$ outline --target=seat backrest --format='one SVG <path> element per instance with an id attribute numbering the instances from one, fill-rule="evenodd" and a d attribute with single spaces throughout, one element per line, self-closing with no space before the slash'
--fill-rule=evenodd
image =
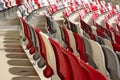
<path id="1" fill-rule="evenodd" d="M 70 27 L 72 31 L 78 33 L 77 26 L 77 25 L 70 21 L 69 20 Z"/>
<path id="2" fill-rule="evenodd" d="M 69 43 L 71 48 L 72 48 L 74 54 L 79 57 L 80 55 L 77 50 L 77 48 L 76 44 L 77 44 L 74 37 L 73 32 L 67 29 L 66 31 L 67 31 L 69 38 L 70 43 L 69 41 Z"/>
<path id="3" fill-rule="evenodd" d="M 111 49 L 113 50 L 113 48 L 112 44 L 110 40 L 104 38 L 103 41 L 104 39 L 105 46 L 106 46 Z"/>
<path id="4" fill-rule="evenodd" d="M 16 4 L 19 5 L 23 4 L 22 3 L 21 0 L 16 0 Z"/>
<path id="5" fill-rule="evenodd" d="M 116 52 L 117 58 L 118 56 L 119 64 L 120 62 L 120 52 Z"/>
<path id="6" fill-rule="evenodd" d="M 69 66 L 67 65 L 67 61 L 66 61 L 64 56 L 61 50 L 61 46 L 56 42 L 52 39 L 50 37 L 49 39 L 50 41 L 54 50 L 56 61 L 57 68 L 57 72 L 61 79 L 62 80 L 70 80 Z"/>
<path id="7" fill-rule="evenodd" d="M 120 45 L 117 43 L 112 42 L 113 49 L 116 53 L 116 51 L 120 52 Z"/>
<path id="8" fill-rule="evenodd" d="M 49 65 L 52 69 L 54 73 L 54 77 L 56 80 L 60 80 L 60 78 L 57 73 L 57 69 L 56 64 L 55 54 L 51 44 L 49 40 L 49 37 L 45 35 L 45 34 L 41 32 L 41 35 L 45 45 L 46 49 L 46 61 L 47 61 Z"/>
<path id="9" fill-rule="evenodd" d="M 84 44 L 85 53 L 88 59 L 88 61 L 89 65 L 90 65 L 96 69 L 97 69 L 97 67 L 93 59 L 93 54 L 91 46 L 89 40 L 85 37 L 83 35 L 82 39 Z"/>
<path id="10" fill-rule="evenodd" d="M 11 0 L 11 5 L 13 6 L 17 6 L 16 1 L 17 0 Z"/>
<path id="11" fill-rule="evenodd" d="M 93 61 L 94 61 L 96 65 L 98 70 L 103 74 L 105 75 L 103 76 L 109 77 L 109 74 L 107 70 L 106 71 L 105 63 L 105 59 L 103 51 L 101 46 L 96 42 L 92 40 L 89 40 L 93 53 Z"/>
<path id="12" fill-rule="evenodd" d="M 30 54 L 36 53 L 34 52 L 38 51 L 37 46 L 37 42 L 36 44 L 37 40 L 37 36 L 36 38 L 34 30 L 32 26 L 26 22 L 28 30 L 29 30 L 30 38 L 30 39 L 32 46 L 30 49 L 29 53 L 30 51 Z"/>
<path id="13" fill-rule="evenodd" d="M 67 49 L 62 48 L 62 52 L 64 55 L 67 62 L 69 66 L 70 76 L 70 80 L 88 80 L 86 75 L 84 71 L 81 67 L 78 59 L 74 54 L 69 51 L 65 50 Z M 76 75 L 76 73 L 77 73 L 77 74 Z"/>
<path id="14" fill-rule="evenodd" d="M 56 37 L 58 38 L 59 42 L 62 46 L 64 46 L 64 42 L 62 38 L 62 34 L 63 34 L 61 30 L 59 25 L 55 22 L 54 23 L 56 30 Z"/>
<path id="15" fill-rule="evenodd" d="M 28 42 L 27 46 L 26 46 L 28 50 L 31 46 L 32 48 L 32 43 L 30 37 L 30 31 L 27 24 L 23 18 L 20 18 L 20 19 L 22 22 L 23 26 L 22 27 L 24 31 L 25 35 L 26 39 L 27 37 Z"/>
<path id="16" fill-rule="evenodd" d="M 85 63 L 81 60 L 80 59 L 80 64 L 82 68 L 83 68 L 88 72 L 90 76 L 89 80 L 108 80 L 105 76 L 98 71 L 93 68 Z"/>
<path id="17" fill-rule="evenodd" d="M 95 41 L 99 43 L 100 45 L 104 45 L 105 44 L 102 37 L 95 35 Z"/>
<path id="18" fill-rule="evenodd" d="M 103 51 L 105 56 L 106 63 L 106 67 L 109 73 L 112 80 L 120 80 L 120 66 L 119 61 L 117 57 L 116 53 L 112 52 L 114 51 L 104 46 L 102 46 Z"/>
<path id="19" fill-rule="evenodd" d="M 62 27 L 63 32 L 64 36 L 64 40 L 67 45 L 67 47 L 72 53 L 73 49 L 71 48 L 69 36 L 66 28 L 64 27 Z"/>
<path id="20" fill-rule="evenodd" d="M 86 32 L 90 31 L 91 33 L 92 31 L 92 30 L 90 26 L 85 22 L 82 20 L 80 20 L 82 29 Z"/>
<path id="21" fill-rule="evenodd" d="M 40 54 L 44 59 L 46 62 L 46 67 L 43 72 L 44 72 L 44 76 L 47 77 L 47 78 L 52 76 L 53 75 L 53 71 L 51 67 L 49 65 L 47 61 L 46 48 L 44 41 L 42 38 L 41 31 L 36 27 L 33 28 L 35 29 L 38 39 L 39 43 L 39 47 L 38 47 L 40 50 Z M 40 65 L 39 67 L 41 67 Z M 38 65 L 39 65 L 39 64 L 38 63 Z"/>
<path id="22" fill-rule="evenodd" d="M 76 44 L 75 42 L 78 53 L 79 51 L 80 59 L 81 59 L 85 62 L 89 61 L 87 59 L 87 57 L 85 52 L 85 48 L 84 43 L 81 37 L 81 36 L 76 33 L 73 33 L 75 40 Z"/>
<path id="23" fill-rule="evenodd" d="M 48 16 L 46 16 L 46 18 L 48 30 L 51 34 L 56 33 L 56 30 L 54 24 L 53 25 L 54 20 L 53 20 Z"/>

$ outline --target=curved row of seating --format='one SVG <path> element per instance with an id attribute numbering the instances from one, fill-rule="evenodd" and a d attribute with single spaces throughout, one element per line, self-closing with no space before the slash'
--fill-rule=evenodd
<path id="1" fill-rule="evenodd" d="M 112 17 L 113 15 L 117 15 L 119 14 L 119 10 L 118 5 L 114 5 L 118 7 L 112 7 L 111 5 L 107 4 L 103 1 L 99 2 L 94 2 L 86 3 L 83 1 L 79 3 L 75 0 L 66 6 L 62 4 L 64 2 L 62 2 L 47 6 L 43 9 L 45 9 L 43 13 L 46 19 L 46 23 L 45 30 L 49 33 L 43 33 L 42 30 L 38 29 L 38 27 L 30 23 L 28 19 L 26 17 L 30 15 L 36 9 L 41 9 L 39 8 L 34 8 L 34 6 L 25 6 L 29 4 L 31 3 L 27 3 L 20 6 L 18 12 L 18 16 L 21 23 L 21 40 L 25 45 L 24 50 L 28 50 L 29 51 L 29 55 L 33 58 L 35 63 L 37 62 L 37 66 L 41 69 L 42 69 L 44 75 L 47 79 L 51 78 L 53 80 L 106 80 L 119 80 L 120 78 L 120 72 L 119 43 L 119 33 L 115 33 L 119 31 L 116 28 L 108 26 L 109 25 L 108 21 L 109 20 L 105 21 L 107 19 L 104 18 Z M 101 18 L 100 20 L 105 23 L 98 23 L 99 17 L 100 19 L 102 15 L 103 21 Z M 60 3 L 60 6 L 55 5 Z M 101 25 L 106 24 L 108 25 L 103 26 Z M 113 40 L 114 36 L 116 38 Z M 113 34 L 112 36 L 110 35 Z"/>
<path id="2" fill-rule="evenodd" d="M 12 7 L 21 5 L 22 4 L 21 0 L 0 0 L 0 11 L 7 9 Z"/>
<path id="3" fill-rule="evenodd" d="M 119 42 L 116 43 L 116 40 L 115 43 L 111 41 L 109 41 L 110 38 L 108 38 L 103 40 L 103 39 L 101 39 L 101 37 L 103 37 L 103 36 L 99 35 L 99 32 L 102 32 L 103 31 L 95 32 L 96 34 L 94 35 L 93 32 L 91 32 L 92 30 L 91 27 L 88 22 L 88 24 L 86 20 L 84 21 L 82 19 L 80 21 L 81 22 L 81 26 L 85 32 L 85 33 L 87 33 L 87 36 L 89 36 L 89 38 L 91 38 L 93 40 L 97 41 L 99 44 L 104 45 L 107 47 L 111 48 L 111 51 L 113 51 L 113 48 L 112 47 L 114 47 L 114 51 L 116 52 L 117 51 L 119 52 L 120 49 L 119 48 Z M 75 50 L 75 45 L 74 45 L 75 44 L 73 40 L 74 37 L 72 37 L 72 35 L 69 36 L 70 33 L 69 33 L 69 31 L 68 31 L 68 35 L 64 29 L 63 32 L 65 32 L 64 34 L 64 37 L 66 37 L 66 40 L 65 41 L 67 43 L 68 47 L 69 50 L 73 52 L 76 53 L 76 50 Z M 68 20 L 67 22 L 69 22 L 68 25 L 70 25 L 69 28 L 66 26 L 68 29 L 72 30 L 73 32 L 77 32 L 78 29 L 77 28 L 75 29 L 75 27 L 78 27 L 74 24 L 74 22 L 69 22 L 69 20 L 68 19 L 70 19 L 69 18 L 65 20 Z M 119 10 L 118 8 L 117 9 L 115 8 L 116 10 L 114 11 L 114 9 L 111 10 L 108 9 L 109 10 L 109 13 L 108 14 L 109 16 L 115 15 L 116 13 L 115 11 L 117 11 L 117 9 Z M 82 11 L 80 12 L 81 13 L 81 15 L 79 14 L 81 19 L 81 16 L 83 16 L 89 13 L 89 11 L 85 14 L 85 13 L 82 13 Z M 119 53 L 116 54 L 118 57 L 116 57 L 118 60 L 116 61 L 117 62 L 116 64 L 119 65 L 118 60 L 119 60 Z M 117 72 L 118 72 L 118 76 L 119 76 L 119 66 Z M 96 31 L 99 30 L 99 27 L 93 24 L 94 26 L 98 27 L 98 29 Z M 104 59 L 100 59 L 100 62 L 102 62 L 102 60 L 104 60 Z M 105 12 L 101 12 L 101 14 L 103 15 L 103 13 L 105 13 L 106 11 Z M 116 38 L 117 38 L 117 40 L 119 40 L 119 37 L 118 36 Z M 94 57 L 93 59 L 94 60 L 95 57 L 97 57 L 98 54 Z M 115 33 L 113 33 L 113 36 L 115 36 Z M 107 33 L 107 36 L 111 37 Z M 68 15 L 67 16 L 65 15 L 65 17 L 68 17 Z M 94 12 L 93 16 L 94 16 L 95 12 Z M 96 23 L 97 25 L 101 25 Z M 101 69 L 105 66 L 101 67 Z M 99 53 L 97 52 L 94 54 Z M 86 12 L 86 10 L 83 11 Z M 105 45 L 105 42 L 106 42 L 106 45 Z M 98 51 L 101 51 L 98 49 Z M 100 53 L 102 55 L 102 52 Z M 69 13 L 68 14 L 71 12 L 69 11 Z M 98 10 L 97 8 L 96 10 Z M 119 13 L 118 11 L 117 13 Z M 104 26 L 102 28 L 104 28 Z M 113 27 L 111 27 L 112 29 Z M 73 50 L 71 50 L 72 48 Z M 91 55 L 89 54 L 89 56 Z M 83 55 L 82 57 L 84 57 Z M 97 59 L 96 61 L 98 61 Z M 94 63 L 95 61 L 93 61 Z M 76 16 L 79 17 L 79 16 Z M 73 19 L 73 18 L 70 18 Z M 94 19 L 92 20 L 93 21 Z M 94 23 L 94 22 L 91 22 Z M 80 28 L 80 25 L 79 28 Z M 106 29 L 109 30 L 109 29 Z M 117 31 L 114 31 L 117 32 Z M 97 39 L 100 38 L 100 39 Z M 78 43 L 76 44 L 77 45 Z M 92 12 L 93 13 L 93 11 Z M 98 17 L 96 16 L 96 17 Z M 107 22 L 106 23 L 107 24 Z M 104 24 L 102 23 L 102 24 Z M 108 44 L 109 43 L 109 45 Z M 96 46 L 94 45 L 94 46 Z M 83 49 L 81 48 L 81 49 Z M 98 64 L 96 63 L 96 64 Z M 106 65 L 108 65 L 106 64 Z M 114 67 L 115 68 L 115 66 Z M 93 6 L 94 7 L 94 6 Z M 101 10 L 102 11 L 102 10 Z M 90 12 L 91 13 L 91 12 Z M 88 18 L 87 18 L 88 19 Z M 72 20 L 73 21 L 73 20 Z M 73 23 L 73 24 L 72 23 Z M 94 29 L 94 28 L 93 28 Z M 95 31 L 95 30 L 94 30 Z M 112 32 L 112 31 L 111 31 Z M 118 34 L 119 35 L 119 34 Z M 72 38 L 71 38 L 72 37 Z M 73 43 L 73 44 L 72 44 Z M 77 48 L 78 48 L 78 47 Z M 80 48 L 79 48 L 80 49 Z M 94 51 L 94 50 L 93 50 Z M 115 54 L 115 53 L 114 53 Z M 110 62 L 111 63 L 111 62 Z M 113 72 L 114 73 L 114 72 Z M 104 74 L 104 73 L 103 73 Z M 107 75 L 106 75 L 107 76 Z M 114 79 L 113 80 L 114 80 Z"/>

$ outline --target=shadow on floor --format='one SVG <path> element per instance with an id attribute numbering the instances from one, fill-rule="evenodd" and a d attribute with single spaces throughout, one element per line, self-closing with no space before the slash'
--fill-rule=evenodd
<path id="1" fill-rule="evenodd" d="M 8 58 L 17 59 L 15 58 L 20 59 L 28 59 L 27 55 L 25 54 L 20 54 L 22 53 L 16 54 L 12 53 L 10 54 L 6 54 L 7 59 Z"/>
<path id="2" fill-rule="evenodd" d="M 33 67 L 11 67 L 9 70 L 10 73 L 14 75 L 29 76 L 38 76 L 36 72 Z"/>
<path id="3" fill-rule="evenodd" d="M 21 59 L 23 60 L 19 59 L 10 59 L 12 60 L 8 60 L 7 63 L 12 66 L 32 66 L 31 61 L 30 63 L 29 59 Z"/>
<path id="4" fill-rule="evenodd" d="M 40 80 L 40 78 L 38 77 L 29 77 L 19 76 L 21 77 L 15 77 L 11 79 L 13 80 Z"/>
<path id="5" fill-rule="evenodd" d="M 10 43 L 12 44 L 4 44 L 5 49 L 15 48 L 16 49 L 21 49 L 23 48 L 19 45 L 14 44 Z"/>
<path id="6" fill-rule="evenodd" d="M 13 52 L 18 53 L 16 52 L 21 53 L 25 53 L 23 49 L 5 49 L 6 52 L 11 52 L 15 53 Z"/>

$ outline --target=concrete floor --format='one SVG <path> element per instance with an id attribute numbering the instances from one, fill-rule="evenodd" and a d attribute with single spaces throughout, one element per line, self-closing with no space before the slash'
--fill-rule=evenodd
<path id="1" fill-rule="evenodd" d="M 40 80 L 40 77 L 39 79 L 38 75 L 32 65 L 25 53 L 23 49 L 20 45 L 19 40 L 19 32 L 17 31 L 12 31 L 11 29 L 9 32 L 7 28 L 7 31 L 0 29 L 0 55 L 1 53 L 0 58 L 0 67 L 1 67 L 0 69 L 1 73 L 0 78 L 3 80 Z"/>

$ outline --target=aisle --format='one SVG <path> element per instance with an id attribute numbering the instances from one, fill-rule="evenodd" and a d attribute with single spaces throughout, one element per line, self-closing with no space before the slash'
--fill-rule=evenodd
<path id="1" fill-rule="evenodd" d="M 0 29 L 0 70 L 1 72 L 0 79 L 5 80 L 40 80 L 36 72 L 32 66 L 31 62 L 30 62 L 22 48 L 19 43 L 19 32 L 14 30 L 9 30 L 9 32 L 7 28 L 6 30 L 4 29 L 5 30 Z"/>

